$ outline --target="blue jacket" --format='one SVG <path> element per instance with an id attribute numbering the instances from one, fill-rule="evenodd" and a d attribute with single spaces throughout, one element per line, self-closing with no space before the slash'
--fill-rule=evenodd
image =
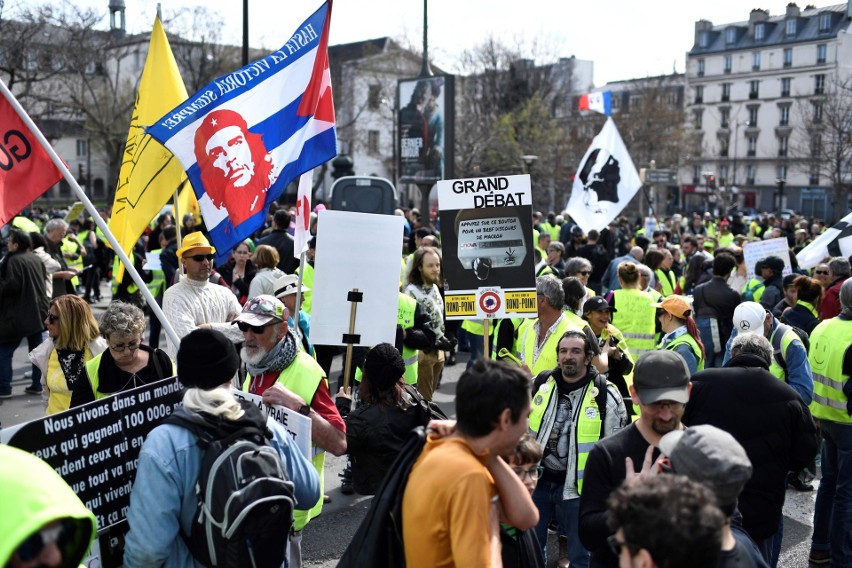
<path id="1" fill-rule="evenodd" d="M 155 566 L 178 567 L 200 567 L 193 559 L 180 534 L 181 527 L 188 536 L 197 506 L 195 487 L 204 451 L 196 443 L 197 437 L 188 430 L 176 425 L 164 424 L 151 431 L 143 444 L 138 460 L 136 478 L 131 493 L 127 517 L 130 527 L 125 543 L 124 563 L 127 568 Z M 320 494 L 319 476 L 310 461 L 298 450 L 289 433 L 279 424 L 270 418 L 266 423 L 273 434 L 270 444 L 278 450 L 285 470 L 295 486 L 295 497 L 300 504 L 316 504 Z"/>
<path id="2" fill-rule="evenodd" d="M 616 290 L 621 288 L 620 282 L 618 278 L 617 269 L 619 264 L 625 261 L 632 262 L 637 265 L 641 263 L 630 254 L 629 254 L 613 259 L 609 264 L 601 279 L 602 285 L 608 290 Z"/>
<path id="3" fill-rule="evenodd" d="M 786 381 L 801 397 L 806 405 L 809 405 L 813 398 L 813 376 L 808 357 L 807 352 L 799 339 L 795 339 L 790 344 L 784 355 L 787 371 Z M 730 350 L 732 342 L 739 332 L 735 327 L 727 343 L 723 364 L 726 365 L 731 358 Z M 770 337 L 778 325 L 778 322 L 773 315 Z"/>

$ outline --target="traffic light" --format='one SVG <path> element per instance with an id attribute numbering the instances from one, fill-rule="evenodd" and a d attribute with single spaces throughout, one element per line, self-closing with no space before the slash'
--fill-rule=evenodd
<path id="1" fill-rule="evenodd" d="M 716 179 L 715 175 L 712 175 L 712 174 L 707 176 L 707 184 L 709 188 L 714 189 L 716 188 Z"/>

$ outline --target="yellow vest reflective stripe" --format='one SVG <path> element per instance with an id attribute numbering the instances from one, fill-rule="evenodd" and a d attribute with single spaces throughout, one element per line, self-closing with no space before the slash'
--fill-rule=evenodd
<path id="1" fill-rule="evenodd" d="M 398 309 L 397 324 L 404 329 L 412 329 L 414 324 L 415 311 L 417 306 L 416 300 L 408 295 L 400 293 L 398 297 Z M 406 384 L 416 385 L 417 382 L 418 356 L 417 350 L 409 347 L 403 344 L 402 356 L 405 363 L 405 371 L 404 376 Z"/>
<path id="2" fill-rule="evenodd" d="M 563 317 L 552 334 L 547 339 L 540 351 L 538 359 L 533 363 L 537 339 L 537 335 L 535 331 L 534 322 L 539 320 L 531 320 L 529 324 L 524 327 L 520 341 L 520 357 L 531 370 L 534 376 L 543 371 L 554 369 L 557 365 L 557 348 L 559 340 L 566 331 L 574 329 L 581 330 L 567 318 Z"/>
<path id="3" fill-rule="evenodd" d="M 314 359 L 304 351 L 299 351 L 294 361 L 280 373 L 277 382 L 286 387 L 302 398 L 310 405 L 314 395 L 321 382 L 326 380 L 324 371 Z M 294 510 L 294 529 L 298 531 L 303 529 L 311 519 L 319 515 L 323 504 L 325 451 L 312 443 L 314 455 L 312 462 L 319 475 L 320 481 L 320 496 L 316 504 L 308 510 L 298 509 Z M 247 375 L 242 389 L 248 393 L 251 377 Z"/>
<path id="4" fill-rule="evenodd" d="M 165 285 L 165 277 L 163 269 L 155 269 L 150 271 L 152 275 L 152 280 L 145 284 L 154 298 L 158 297 Z M 159 257 L 163 249 L 157 249 L 150 251 L 150 254 Z"/>
<path id="5" fill-rule="evenodd" d="M 655 276 L 662 286 L 661 293 L 664 297 L 674 294 L 675 279 L 672 270 L 665 271 L 662 269 L 657 269 L 655 272 Z"/>
<path id="6" fill-rule="evenodd" d="M 593 381 L 584 387 L 583 399 L 577 417 L 575 443 L 576 453 L 576 482 L 578 494 L 582 494 L 584 471 L 589 453 L 600 438 L 601 432 L 601 412 L 592 393 Z M 543 445 L 547 442 L 546 438 L 550 436 L 550 428 L 541 429 L 545 416 L 553 416 L 554 421 L 557 403 L 553 398 L 553 393 L 557 390 L 555 380 L 551 375 L 533 396 L 529 421 L 531 430 L 535 433 L 538 441 Z"/>
<path id="7" fill-rule="evenodd" d="M 844 385 L 850 380 L 850 376 L 844 376 L 842 371 L 844 355 L 848 347 L 852 342 L 852 321 L 833 318 L 818 324 L 810 336 L 809 360 L 813 374 L 814 384 L 814 397 L 809 406 L 812 415 L 816 418 L 844 424 L 852 424 L 852 418 L 847 411 L 848 398 L 843 391 Z"/>
<path id="8" fill-rule="evenodd" d="M 635 289 L 620 289 L 614 291 L 614 302 L 617 312 L 612 313 L 612 324 L 621 331 L 626 342 L 637 360 L 644 352 L 654 350 L 656 346 L 655 337 L 656 308 L 651 305 L 654 301 L 650 293 Z"/>
<path id="9" fill-rule="evenodd" d="M 787 377 L 785 370 L 777 361 L 777 357 L 781 357 L 786 362 L 785 354 L 789 346 L 794 340 L 799 339 L 799 335 L 788 326 L 779 323 L 769 338 L 773 348 L 773 355 L 769 370 L 772 375 L 781 380 L 785 381 Z M 777 336 L 778 330 L 785 330 L 779 340 Z"/>
<path id="10" fill-rule="evenodd" d="M 704 359 L 701 355 L 701 350 L 695 339 L 688 333 L 684 333 L 679 336 L 666 345 L 665 349 L 669 350 L 673 350 L 677 345 L 684 344 L 688 345 L 690 347 L 698 362 L 697 370 L 703 370 L 705 363 Z"/>

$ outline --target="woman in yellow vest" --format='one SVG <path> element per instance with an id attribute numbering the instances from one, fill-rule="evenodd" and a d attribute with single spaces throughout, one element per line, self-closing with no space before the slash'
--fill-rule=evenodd
<path id="1" fill-rule="evenodd" d="M 606 375 L 607 380 L 616 386 L 624 399 L 630 398 L 629 386 L 632 385 L 634 361 L 630 354 L 628 346 L 620 330 L 610 323 L 612 315 L 617 310 L 608 304 L 602 296 L 596 296 L 583 303 L 583 318 L 588 324 L 598 340 L 601 350 L 607 353 L 609 366 Z M 628 416 L 633 415 L 632 405 L 625 404 Z"/>
<path id="2" fill-rule="evenodd" d="M 659 308 L 658 316 L 664 335 L 658 348 L 676 351 L 684 358 L 691 374 L 704 369 L 705 351 L 694 319 L 692 315 L 692 307 L 684 296 L 676 295 L 671 295 L 661 302 L 652 304 L 654 308 Z"/>
<path id="3" fill-rule="evenodd" d="M 645 264 L 651 268 L 654 272 L 657 283 L 657 290 L 665 297 L 673 294 L 675 290 L 676 280 L 671 268 L 673 261 L 673 255 L 666 249 L 660 250 L 649 250 L 645 257 Z"/>
<path id="4" fill-rule="evenodd" d="M 92 358 L 85 365 L 87 381 L 83 381 L 72 390 L 71 407 L 76 407 L 113 394 L 162 380 L 175 374 L 173 363 L 165 352 L 142 344 L 142 336 L 147 324 L 144 312 L 132 304 L 113 300 L 101 319 L 100 335 L 107 340 L 108 349 Z"/>
<path id="5" fill-rule="evenodd" d="M 29 358 L 41 371 L 48 394 L 46 415 L 50 415 L 67 410 L 70 406 L 73 389 L 86 382 L 85 363 L 106 349 L 108 344 L 99 334 L 99 328 L 87 302 L 75 295 L 62 295 L 52 300 L 45 323 L 49 336 L 47 340 L 30 352 Z"/>
<path id="6" fill-rule="evenodd" d="M 621 288 L 610 292 L 606 298 L 609 305 L 618 310 L 612 314 L 612 324 L 622 332 L 625 340 L 632 354 L 638 359 L 643 352 L 655 350 L 656 310 L 651 306 L 655 299 L 648 293 L 641 290 L 639 280 L 640 272 L 638 266 L 632 262 L 626 261 L 619 264 L 617 272 Z"/>

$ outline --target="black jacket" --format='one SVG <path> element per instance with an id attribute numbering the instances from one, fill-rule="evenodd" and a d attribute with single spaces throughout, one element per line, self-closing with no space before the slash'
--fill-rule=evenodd
<path id="1" fill-rule="evenodd" d="M 780 319 L 783 323 L 800 328 L 810 335 L 815 327 L 820 323 L 820 319 L 816 318 L 805 306 L 797 305 L 786 311 Z"/>
<path id="2" fill-rule="evenodd" d="M 284 229 L 274 229 L 267 235 L 257 241 L 258 246 L 262 244 L 271 246 L 277 249 L 279 256 L 278 268 L 288 274 L 294 274 L 299 265 L 298 261 L 294 257 L 294 238 Z"/>
<path id="3" fill-rule="evenodd" d="M 709 281 L 695 287 L 693 295 L 694 299 L 695 318 L 709 318 L 716 319 L 718 323 L 721 346 L 726 344 L 733 330 L 733 317 L 734 311 L 740 302 L 740 295 L 728 286 L 726 280 L 720 277 L 714 277 Z"/>
<path id="4" fill-rule="evenodd" d="M 49 303 L 46 293 L 46 282 L 47 274 L 43 262 L 32 252 L 16 252 L 5 257 L 0 265 L 0 341 L 5 342 L 19 340 L 44 330 L 44 321 L 47 316 Z M 64 283 L 64 280 L 56 283 Z"/>
<path id="5" fill-rule="evenodd" d="M 693 388 L 683 418 L 685 425 L 711 424 L 730 433 L 743 446 L 751 461 L 754 470 L 751 478 L 741 493 L 738 506 L 743 516 L 743 526 L 755 541 L 762 541 L 777 532 L 785 496 L 787 472 L 799 470 L 807 465 L 817 453 L 819 442 L 818 432 L 807 406 L 792 388 L 769 373 L 767 364 L 757 356 L 746 354 L 733 357 L 724 368 L 710 369 L 696 373 L 692 378 Z"/>

